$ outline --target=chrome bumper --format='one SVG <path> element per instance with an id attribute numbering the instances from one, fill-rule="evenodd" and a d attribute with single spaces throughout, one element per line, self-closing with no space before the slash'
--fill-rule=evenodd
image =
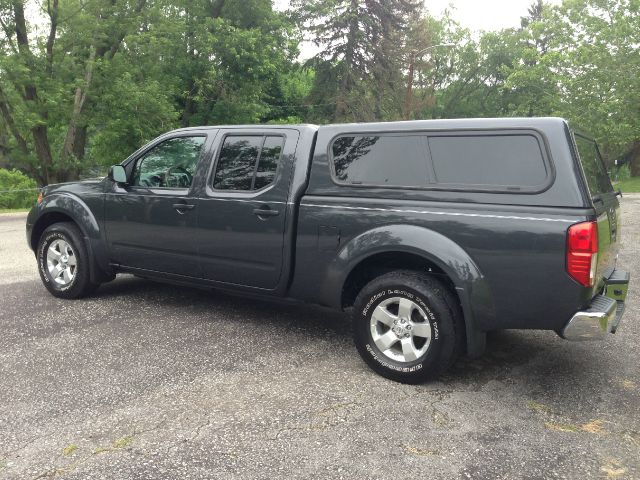
<path id="1" fill-rule="evenodd" d="M 584 311 L 580 311 L 574 314 L 560 333 L 560 337 L 570 340 L 584 341 L 601 340 L 608 333 L 615 333 L 621 321 L 625 307 L 625 301 L 629 279 L 629 273 L 622 271 L 616 270 L 607 282 L 603 294 L 594 297 L 589 308 Z"/>

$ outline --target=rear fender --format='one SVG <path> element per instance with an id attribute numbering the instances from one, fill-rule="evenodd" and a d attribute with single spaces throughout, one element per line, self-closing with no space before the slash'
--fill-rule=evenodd
<path id="1" fill-rule="evenodd" d="M 468 352 L 472 356 L 480 353 L 484 348 L 484 325 L 491 325 L 495 314 L 493 297 L 487 282 L 476 264 L 464 249 L 450 239 L 432 230 L 412 225 L 389 225 L 367 231 L 355 237 L 342 247 L 328 269 L 328 277 L 325 285 L 333 285 L 333 290 L 330 294 L 334 305 L 341 304 L 342 289 L 349 274 L 356 266 L 369 257 L 381 253 L 398 252 L 409 253 L 422 257 L 439 267 L 447 275 L 454 285 L 463 311 L 467 336 Z"/>

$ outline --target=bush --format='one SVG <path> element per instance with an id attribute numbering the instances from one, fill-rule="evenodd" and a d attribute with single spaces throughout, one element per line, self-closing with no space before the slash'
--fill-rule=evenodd
<path id="1" fill-rule="evenodd" d="M 623 181 L 628 180 L 631 176 L 630 167 L 628 163 L 627 163 L 613 169 L 612 173 L 614 181 Z"/>
<path id="2" fill-rule="evenodd" d="M 37 195 L 37 186 L 35 181 L 16 169 L 10 170 L 0 168 L 0 209 L 28 208 L 34 205 Z"/>

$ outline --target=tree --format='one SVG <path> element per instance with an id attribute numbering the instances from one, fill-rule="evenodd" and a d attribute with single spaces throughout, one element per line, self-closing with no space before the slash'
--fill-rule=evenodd
<path id="1" fill-rule="evenodd" d="M 640 112 L 640 58 L 637 47 L 640 43 L 640 2 L 633 0 L 572 0 L 564 3 L 556 12 L 556 22 L 563 27 L 556 38 L 557 48 L 565 53 L 557 56 L 556 68 L 562 77 L 562 109 L 575 125 L 595 135 L 600 144 L 606 161 L 611 164 L 613 160 L 627 151 L 640 150 L 640 123 L 638 119 Z M 631 164 L 633 175 L 640 175 L 640 159 L 636 155 Z"/>
<path id="2" fill-rule="evenodd" d="M 322 75 L 316 76 L 317 80 L 335 79 L 336 85 L 332 99 L 335 106 L 333 113 L 333 121 L 352 120 L 364 120 L 378 118 L 385 114 L 383 102 L 385 93 L 398 77 L 401 67 L 396 54 L 404 45 L 403 31 L 408 24 L 409 17 L 417 8 L 417 1 L 411 0 L 294 0 L 299 21 L 313 37 L 315 43 L 323 48 L 315 60 L 315 65 L 320 67 Z"/>
<path id="3" fill-rule="evenodd" d="M 522 18 L 520 27 L 475 36 L 455 22 L 447 12 L 436 19 L 420 6 L 420 0 L 294 0 L 291 12 L 275 12 L 271 0 L 37 0 L 37 16 L 26 18 L 24 0 L 0 0 L 0 166 L 20 169 L 42 184 L 74 179 L 81 175 L 100 173 L 102 166 L 116 163 L 156 135 L 176 127 L 209 124 L 394 120 L 400 118 L 558 115 L 569 119 L 572 125 L 596 135 L 607 162 L 619 157 L 631 158 L 633 174 L 640 174 L 640 55 L 640 3 L 636 0 L 566 0 L 558 7 L 536 0 Z M 319 54 L 304 64 L 297 61 L 298 45 L 304 34 L 323 48 Z M 455 46 L 430 48 L 444 43 Z"/>
<path id="4" fill-rule="evenodd" d="M 279 105 L 283 101 L 302 102 L 289 78 L 307 79 L 295 62 L 298 39 L 293 22 L 285 14 L 274 11 L 270 0 L 74 0 L 58 4 L 58 0 L 48 0 L 41 11 L 48 30 L 45 36 L 28 26 L 22 0 L 0 0 L 0 52 L 0 120 L 6 158 L 44 184 L 73 179 L 92 170 L 92 166 L 116 163 L 154 136 L 179 125 L 273 121 L 292 112 Z M 294 97 L 285 99 L 287 92 Z"/>
<path id="5" fill-rule="evenodd" d="M 93 0 L 80 4 L 72 1 L 60 6 L 57 0 L 49 0 L 44 9 L 49 28 L 44 44 L 28 38 L 29 27 L 26 20 L 23 0 L 1 0 L 0 5 L 0 16 L 3 33 L 1 47 L 5 53 L 0 60 L 0 109 L 5 123 L 10 129 L 27 169 L 42 185 L 77 177 L 79 168 L 77 157 L 83 157 L 86 138 L 82 121 L 89 102 L 88 97 L 94 81 L 96 63 L 109 62 L 118 51 L 127 33 L 139 27 L 138 18 L 145 8 L 146 0 L 104 2 Z M 15 118 L 15 112 L 20 112 L 20 124 Z M 70 84 L 73 88 L 71 96 L 68 91 Z M 36 155 L 29 155 L 32 147 Z"/>

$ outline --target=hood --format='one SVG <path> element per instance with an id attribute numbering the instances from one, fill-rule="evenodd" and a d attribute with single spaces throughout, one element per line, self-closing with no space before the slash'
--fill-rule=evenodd
<path id="1" fill-rule="evenodd" d="M 45 196 L 53 193 L 62 192 L 67 192 L 82 195 L 80 194 L 103 193 L 104 191 L 104 185 L 105 177 L 101 177 L 103 178 L 89 179 L 84 180 L 54 184 L 52 184 L 42 188 L 42 191 Z"/>

